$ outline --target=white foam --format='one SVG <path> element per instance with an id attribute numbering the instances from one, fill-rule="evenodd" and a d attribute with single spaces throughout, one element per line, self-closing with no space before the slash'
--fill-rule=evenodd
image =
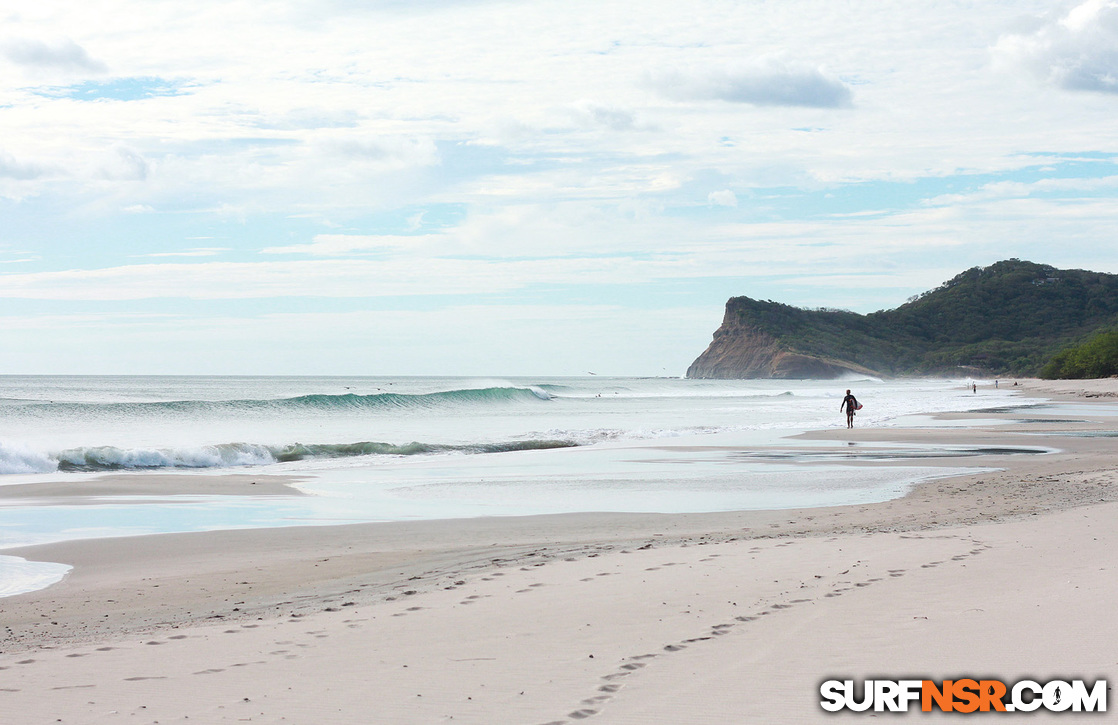
<path id="1" fill-rule="evenodd" d="M 57 463 L 45 454 L 33 450 L 24 444 L 0 440 L 0 474 L 48 473 L 57 470 Z"/>
<path id="2" fill-rule="evenodd" d="M 72 567 L 61 563 L 45 562 L 32 562 L 15 556 L 0 556 L 0 597 L 14 596 L 46 588 L 62 580 Z"/>

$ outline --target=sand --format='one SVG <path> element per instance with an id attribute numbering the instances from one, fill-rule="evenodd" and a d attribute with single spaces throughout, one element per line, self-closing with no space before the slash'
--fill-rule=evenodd
<path id="1" fill-rule="evenodd" d="M 292 476 L 257 476 L 246 474 L 233 474 L 218 476 L 200 474 L 149 473 L 139 476 L 131 474 L 115 474 L 87 477 L 74 481 L 63 482 L 23 483 L 0 485 L 0 503 L 15 504 L 32 503 L 36 505 L 93 505 L 111 502 L 113 497 L 136 496 L 167 498 L 186 495 L 198 496 L 207 495 L 298 496 L 304 493 L 291 485 L 303 479 Z"/>
<path id="2" fill-rule="evenodd" d="M 1025 422 L 967 428 L 830 430 L 804 437 L 848 440 L 865 449 L 877 442 L 998 447 L 1026 445 L 1062 449 L 1046 456 L 992 455 L 942 462 L 946 466 L 994 466 L 1002 471 L 930 481 L 895 501 L 862 506 L 690 515 L 587 514 L 181 534 L 65 543 L 3 552 L 75 566 L 64 582 L 37 592 L 0 600 L 0 723 L 222 722 L 295 723 L 730 723 L 817 722 L 873 715 L 829 715 L 818 708 L 820 680 L 882 677 L 1108 678 L 1118 671 L 1115 558 L 1118 541 L 1118 476 L 1114 438 L 1063 435 L 1118 428 L 1115 416 L 1052 416 L 1030 410 Z M 1084 395 L 1109 392 L 1113 380 L 1044 390 L 1091 403 Z M 980 413 L 973 419 L 1022 421 L 1022 413 Z M 1072 715 L 1000 716 L 1040 722 Z M 1026 391 L 1050 384 L 1023 380 Z"/>

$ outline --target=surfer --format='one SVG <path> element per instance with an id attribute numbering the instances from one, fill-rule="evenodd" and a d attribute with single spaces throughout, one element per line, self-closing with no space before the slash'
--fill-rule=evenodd
<path id="1" fill-rule="evenodd" d="M 856 398 L 852 395 L 851 390 L 848 389 L 839 409 L 846 408 L 847 424 L 847 428 L 853 428 L 853 421 L 856 410 L 861 407 Z"/>

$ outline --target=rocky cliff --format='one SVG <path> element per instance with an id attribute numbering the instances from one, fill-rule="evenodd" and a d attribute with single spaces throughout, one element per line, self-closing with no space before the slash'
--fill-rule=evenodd
<path id="1" fill-rule="evenodd" d="M 696 379 L 748 379 L 763 378 L 786 379 L 833 379 L 850 373 L 879 374 L 857 364 L 794 352 L 783 348 L 777 339 L 757 327 L 743 323 L 735 310 L 728 306 L 722 325 L 718 328 L 710 345 L 688 368 L 686 377 Z"/>

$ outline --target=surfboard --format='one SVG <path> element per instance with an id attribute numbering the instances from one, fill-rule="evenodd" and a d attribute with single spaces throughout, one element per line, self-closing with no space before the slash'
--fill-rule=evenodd
<path id="1" fill-rule="evenodd" d="M 861 403 L 857 404 L 855 409 L 857 410 L 861 410 L 863 407 Z"/>

